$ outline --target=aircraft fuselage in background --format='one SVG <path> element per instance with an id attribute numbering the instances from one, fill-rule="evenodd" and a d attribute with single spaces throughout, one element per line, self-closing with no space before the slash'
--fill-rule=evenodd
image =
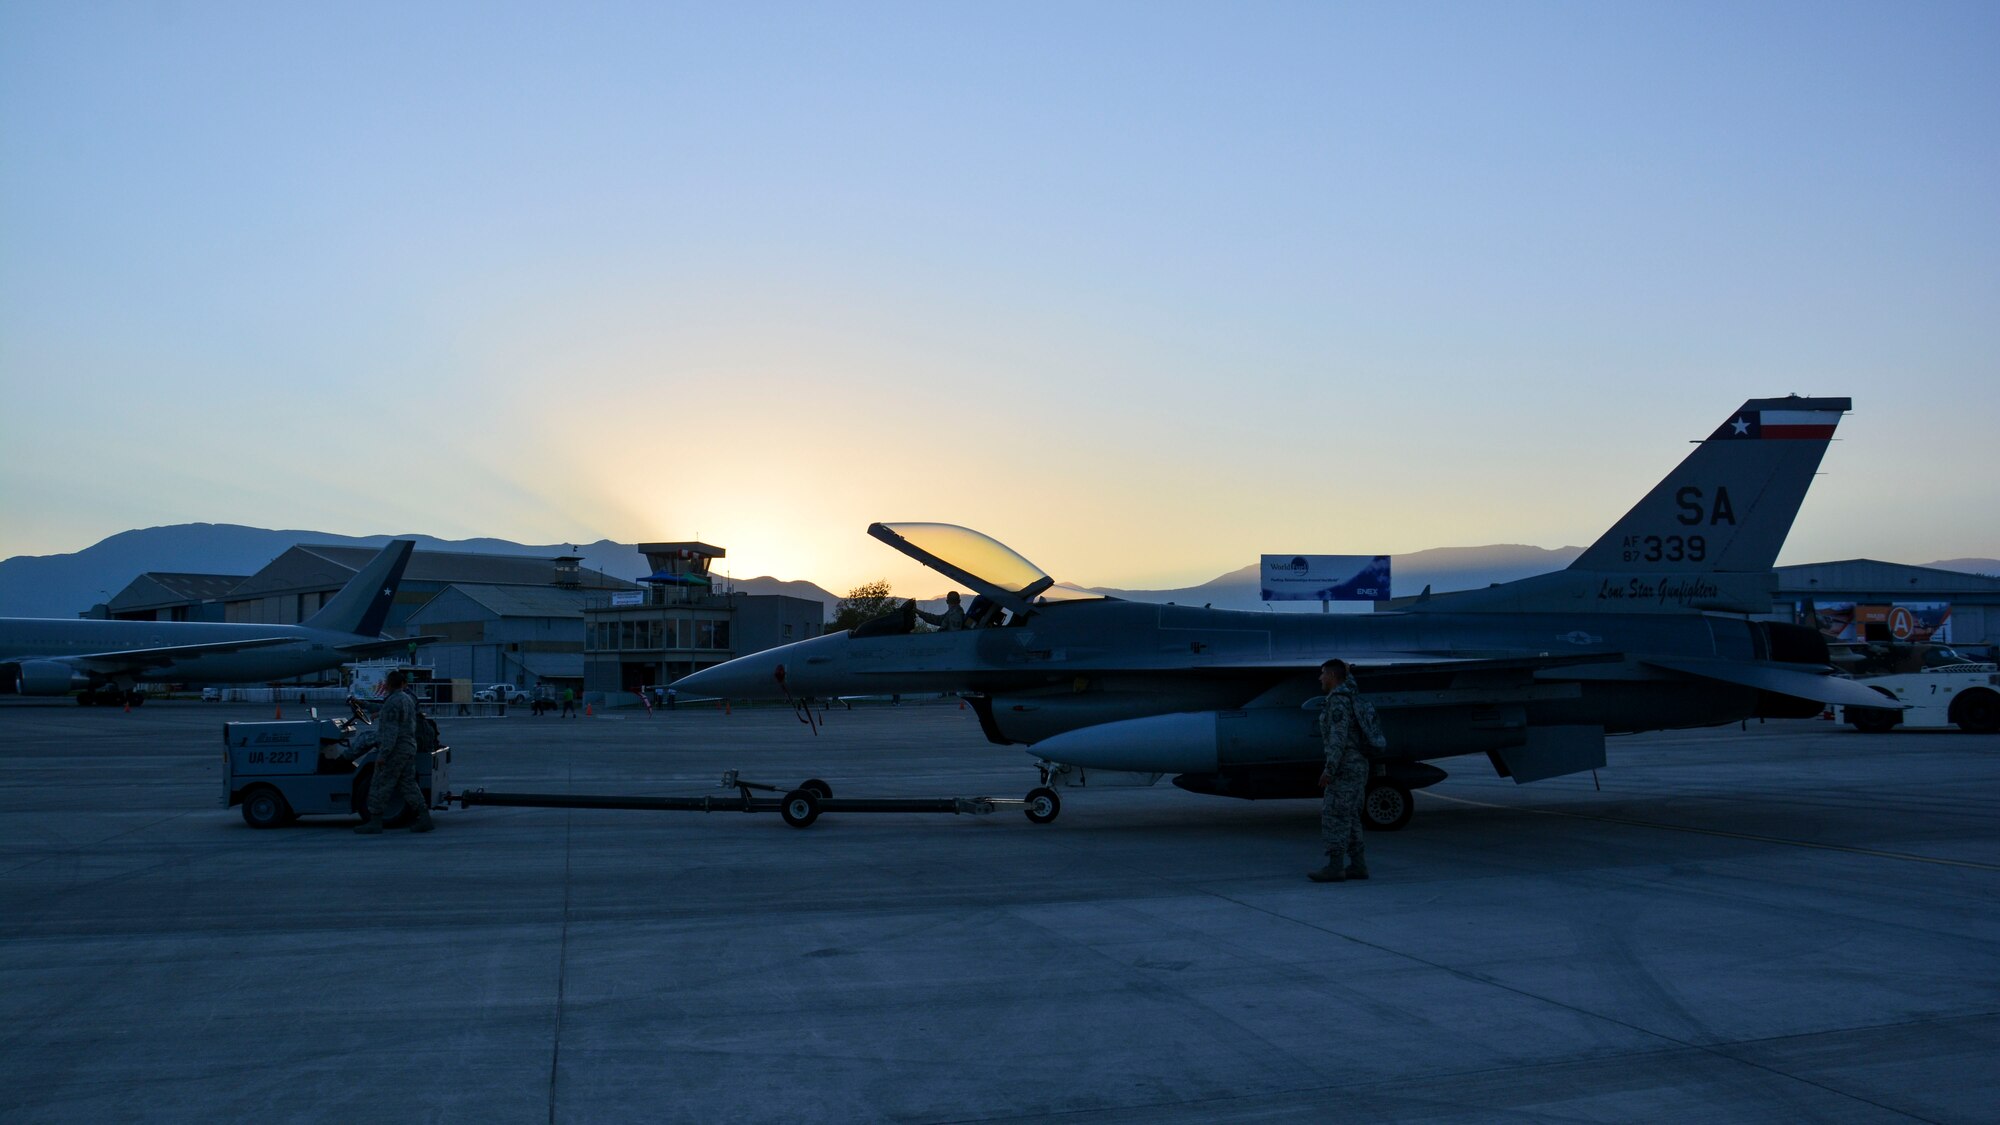
<path id="1" fill-rule="evenodd" d="M 415 543 L 409 539 L 391 541 L 313 616 L 300 625 L 232 623 L 10 618 L 0 619 L 0 683 L 24 695 L 61 695 L 77 690 L 130 689 L 140 681 L 200 684 L 269 682 L 329 669 L 351 660 L 403 651 L 410 641 L 385 638 L 380 633 Z"/>

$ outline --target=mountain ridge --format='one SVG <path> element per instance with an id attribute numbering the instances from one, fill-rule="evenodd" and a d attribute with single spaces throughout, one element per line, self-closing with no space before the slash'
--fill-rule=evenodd
<path id="1" fill-rule="evenodd" d="M 123 531 L 74 553 L 39 556 L 20 555 L 0 561 L 0 617 L 69 617 L 110 598 L 144 572 L 252 574 L 296 544 L 324 544 L 376 548 L 395 538 L 413 539 L 422 550 L 551 557 L 572 552 L 570 544 L 535 545 L 488 537 L 451 540 L 420 534 L 354 536 L 300 529 L 266 529 L 233 524 L 193 523 Z M 1519 544 L 1499 544 L 1477 547 L 1439 547 L 1394 557 L 1395 592 L 1412 595 L 1428 584 L 1437 592 L 1476 588 L 1564 568 L 1583 550 L 1579 547 L 1542 548 Z M 1251 564 L 1199 584 L 1167 590 L 1143 590 L 1104 586 L 1085 588 L 1129 600 L 1263 610 L 1257 564 Z M 585 567 L 633 580 L 647 573 L 647 563 L 635 545 L 603 539 L 573 546 Z M 838 595 L 806 579 L 781 579 L 767 575 L 729 580 L 728 586 L 748 594 L 776 594 L 821 600 L 830 619 Z M 1960 558 L 1922 564 L 1931 568 L 2000 575 L 2000 559 Z"/>

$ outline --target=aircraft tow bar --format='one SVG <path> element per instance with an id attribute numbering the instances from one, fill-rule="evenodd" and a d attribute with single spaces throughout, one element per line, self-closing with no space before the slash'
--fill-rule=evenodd
<path id="1" fill-rule="evenodd" d="M 822 813 L 948 813 L 956 815 L 987 815 L 1004 808 L 1018 808 L 1035 824 L 1049 824 L 1060 814 L 1060 801 L 1053 788 L 1037 787 L 1020 800 L 984 796 L 925 798 L 889 797 L 834 797 L 830 786 L 820 779 L 810 779 L 793 788 L 744 780 L 735 770 L 723 773 L 719 788 L 736 790 L 735 795 L 656 796 L 490 792 L 480 787 L 446 797 L 464 808 L 478 806 L 715 812 L 779 813 L 792 828 L 809 828 Z M 781 793 L 781 797 L 758 797 L 752 792 Z"/>

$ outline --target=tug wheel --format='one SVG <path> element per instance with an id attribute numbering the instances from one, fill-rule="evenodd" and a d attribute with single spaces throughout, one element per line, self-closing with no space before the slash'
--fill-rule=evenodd
<path id="1" fill-rule="evenodd" d="M 786 794 L 780 806 L 780 812 L 786 823 L 796 828 L 805 828 L 814 823 L 820 812 L 820 796 L 815 791 L 802 787 Z"/>
<path id="2" fill-rule="evenodd" d="M 1845 714 L 1847 720 L 1858 732 L 1874 734 L 1888 732 L 1902 721 L 1902 713 L 1896 709 L 1847 706 Z M 1894 694 L 1878 687 L 1873 689 L 1891 700 L 1896 701 Z"/>
<path id="3" fill-rule="evenodd" d="M 1035 824 L 1047 824 L 1053 822 L 1060 813 L 1060 799 L 1054 790 L 1046 787 L 1039 787 L 1030 791 L 1026 796 L 1027 805 L 1024 811 L 1028 819 Z"/>
<path id="4" fill-rule="evenodd" d="M 242 819 L 252 828 L 265 829 L 279 827 L 295 819 L 295 815 L 282 795 L 275 788 L 265 785 L 254 787 L 244 794 L 241 804 Z"/>
<path id="5" fill-rule="evenodd" d="M 1846 716 L 1849 723 L 1858 731 L 1871 734 L 1886 733 L 1895 727 L 1900 720 L 1900 713 L 1890 709 L 1868 708 L 1850 706 L 1846 710 Z"/>
<path id="6" fill-rule="evenodd" d="M 800 785 L 799 789 L 815 793 L 821 800 L 825 800 L 833 796 L 833 791 L 828 783 L 816 778 L 806 780 Z"/>
<path id="7" fill-rule="evenodd" d="M 1951 719 L 1964 731 L 1975 733 L 1992 733 L 2000 730 L 2000 697 L 1989 691 L 1974 689 L 1962 693 L 1951 709 Z"/>

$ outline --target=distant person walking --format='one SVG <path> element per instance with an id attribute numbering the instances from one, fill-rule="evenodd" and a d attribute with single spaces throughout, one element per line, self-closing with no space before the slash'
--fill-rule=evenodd
<path id="1" fill-rule="evenodd" d="M 562 694 L 562 709 L 559 717 L 573 717 L 575 713 L 575 693 L 573 688 L 565 687 Z"/>
<path id="2" fill-rule="evenodd" d="M 412 832 L 429 832 L 435 826 L 416 779 L 418 742 L 417 726 L 421 719 L 415 697 L 406 687 L 407 677 L 402 669 L 393 669 L 386 676 L 387 694 L 376 720 L 378 738 L 377 759 L 366 805 L 368 819 L 353 830 L 360 834 L 379 834 L 384 830 L 383 813 L 392 794 L 399 794 L 406 805 L 417 813 L 417 821 L 410 827 Z"/>
<path id="3" fill-rule="evenodd" d="M 1372 706 L 1360 698 L 1348 664 L 1336 658 L 1321 665 L 1320 684 L 1326 693 L 1318 723 L 1326 764 L 1318 782 L 1324 791 L 1321 814 L 1322 841 L 1327 859 L 1325 866 L 1308 874 L 1315 883 L 1369 878 L 1359 813 L 1370 769 L 1367 750 L 1387 746 Z"/>
<path id="4" fill-rule="evenodd" d="M 947 607 L 943 613 L 935 614 L 919 610 L 917 615 L 927 622 L 938 627 L 943 631 L 958 631 L 966 628 L 966 617 L 960 601 L 960 594 L 954 590 L 947 593 Z"/>

